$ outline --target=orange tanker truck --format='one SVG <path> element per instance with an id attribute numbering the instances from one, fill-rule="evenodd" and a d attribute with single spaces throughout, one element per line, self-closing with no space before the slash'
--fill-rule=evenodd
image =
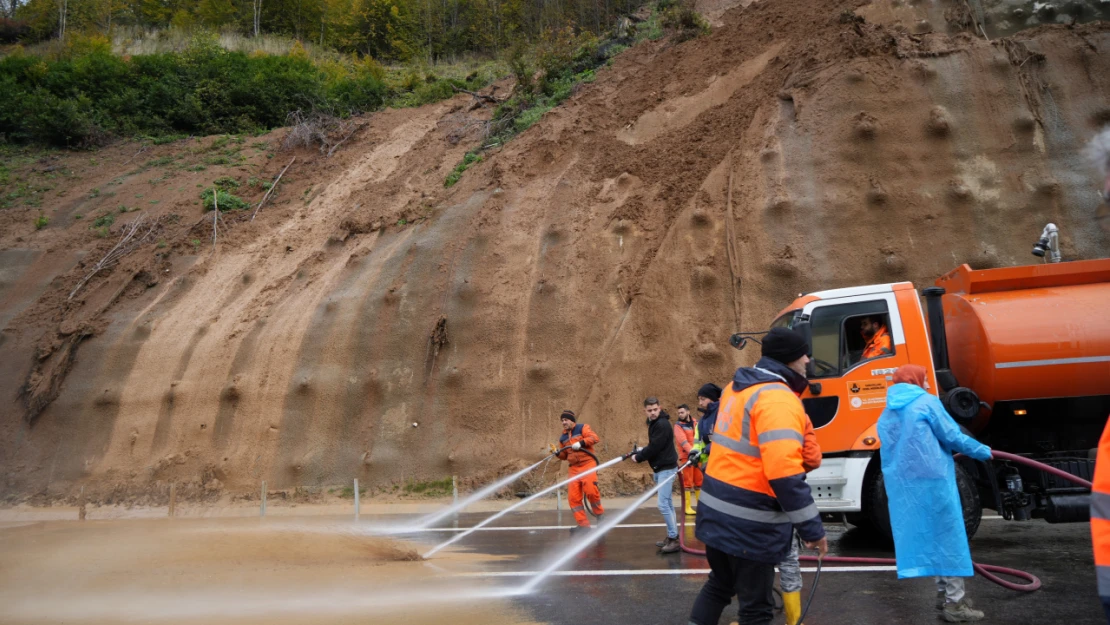
<path id="1" fill-rule="evenodd" d="M 845 514 L 849 523 L 890 533 L 879 455 L 881 446 L 875 425 L 885 406 L 886 391 L 896 367 L 911 363 L 927 368 L 930 387 L 961 426 L 993 448 L 1034 459 L 1088 480 L 1092 479 L 1095 450 L 1110 409 L 1110 259 L 1103 259 L 979 270 L 963 265 L 943 276 L 919 295 L 911 282 L 837 289 L 802 295 L 782 311 L 771 326 L 795 327 L 810 337 L 811 359 L 808 389 L 801 395 L 824 453 L 823 465 L 807 478 L 820 511 Z M 984 505 L 1011 519 L 1043 518 L 1050 522 L 1088 521 L 1088 492 L 1047 474 L 996 460 L 985 464 L 961 458 L 956 475 L 970 538 L 977 530 Z M 743 347 L 744 335 L 733 336 L 733 346 Z"/>

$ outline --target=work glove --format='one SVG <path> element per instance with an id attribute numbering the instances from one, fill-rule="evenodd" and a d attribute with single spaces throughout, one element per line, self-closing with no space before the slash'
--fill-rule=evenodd
<path id="1" fill-rule="evenodd" d="M 701 460 L 701 456 L 702 450 L 694 449 L 689 452 L 688 456 L 688 460 L 692 466 L 696 467 L 700 464 Z"/>
<path id="2" fill-rule="evenodd" d="M 581 449 L 582 447 L 581 442 L 575 442 L 575 443 L 571 445 L 571 450 L 572 449 L 576 451 Z"/>
<path id="3" fill-rule="evenodd" d="M 549 450 L 552 455 L 558 454 L 559 448 L 553 443 L 549 445 Z"/>

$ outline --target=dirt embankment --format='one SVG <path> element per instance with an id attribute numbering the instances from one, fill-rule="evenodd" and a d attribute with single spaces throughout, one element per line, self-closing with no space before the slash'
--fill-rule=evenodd
<path id="1" fill-rule="evenodd" d="M 600 432 L 604 458 L 647 439 L 639 400 L 659 394 L 670 411 L 708 380 L 723 382 L 750 354 L 733 352 L 724 341 L 734 328 L 760 329 L 799 292 L 905 279 L 923 286 L 961 262 L 988 268 L 1030 262 L 1029 249 L 1046 221 L 1059 223 L 1067 258 L 1104 257 L 1110 245 L 1096 218 L 1097 182 L 1079 153 L 1082 143 L 1110 117 L 1110 29 L 1104 24 L 1041 27 L 989 42 L 968 34 L 916 33 L 853 16 L 860 2 L 781 0 L 731 8 L 711 34 L 685 43 L 647 42 L 621 55 L 563 106 L 445 190 L 442 181 L 477 137 L 451 142 L 472 116 L 469 95 L 436 106 L 378 114 L 331 159 L 302 151 L 279 195 L 252 223 L 246 215 L 225 222 L 216 245 L 195 196 L 220 170 L 188 172 L 160 187 L 154 170 L 123 176 L 118 194 L 162 201 L 140 212 L 163 215 L 164 248 L 149 244 L 91 282 L 70 302 L 66 296 L 108 248 L 74 213 L 95 214 L 88 197 L 130 169 L 133 145 L 65 160 L 82 178 L 43 203 L 52 224 L 35 233 L 33 208 L 3 211 L 0 358 L 3 492 L 10 496 L 71 494 L 82 484 L 92 498 L 163 497 L 170 480 L 197 496 L 254 490 L 261 479 L 276 487 L 427 480 L 453 475 L 479 481 L 524 458 L 535 458 L 557 435 L 559 410 L 571 407 Z M 274 150 L 281 132 L 231 175 L 270 179 L 293 155 Z M 19 391 L 57 395 L 29 426 Z M 602 481 L 626 489 L 644 478 L 630 467 Z M 192 143 L 156 147 L 151 155 L 182 152 Z"/>

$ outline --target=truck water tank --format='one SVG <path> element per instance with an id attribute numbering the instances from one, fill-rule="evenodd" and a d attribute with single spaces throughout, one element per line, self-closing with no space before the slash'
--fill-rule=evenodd
<path id="1" fill-rule="evenodd" d="M 973 270 L 966 264 L 938 279 L 936 285 L 946 289 L 942 300 L 951 370 L 961 386 L 970 387 L 989 407 L 1000 401 L 1103 395 L 1110 394 L 1110 259 L 980 270 Z"/>

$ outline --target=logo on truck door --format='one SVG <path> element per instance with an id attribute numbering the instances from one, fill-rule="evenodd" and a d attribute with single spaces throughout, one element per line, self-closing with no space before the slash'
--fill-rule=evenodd
<path id="1" fill-rule="evenodd" d="M 875 381 L 854 381 L 846 383 L 850 398 L 848 403 L 852 409 L 867 409 L 884 407 L 886 403 L 886 394 L 887 388 L 885 382 L 881 380 Z"/>

